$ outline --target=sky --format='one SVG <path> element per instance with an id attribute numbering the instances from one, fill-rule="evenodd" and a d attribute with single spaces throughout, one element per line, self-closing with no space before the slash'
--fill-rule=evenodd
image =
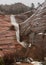
<path id="1" fill-rule="evenodd" d="M 31 3 L 34 3 L 36 7 L 38 2 L 42 3 L 46 0 L 0 0 L 0 4 L 12 4 L 20 2 L 28 6 L 31 6 Z"/>

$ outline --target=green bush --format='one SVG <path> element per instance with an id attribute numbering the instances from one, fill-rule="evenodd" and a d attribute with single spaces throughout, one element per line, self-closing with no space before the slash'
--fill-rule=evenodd
<path id="1" fill-rule="evenodd" d="M 4 65 L 4 63 L 3 58 L 0 58 L 0 65 Z"/>

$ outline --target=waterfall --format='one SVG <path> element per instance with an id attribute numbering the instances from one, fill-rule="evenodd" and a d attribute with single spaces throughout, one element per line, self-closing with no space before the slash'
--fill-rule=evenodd
<path id="1" fill-rule="evenodd" d="M 20 38 L 19 31 L 19 24 L 17 22 L 15 17 L 13 16 L 15 15 L 11 15 L 10 17 L 11 21 L 11 23 L 15 28 L 16 34 L 16 38 L 19 43 L 20 44 L 24 47 L 26 47 L 26 43 L 23 41 L 24 42 L 20 42 Z"/>
<path id="2" fill-rule="evenodd" d="M 14 15 L 11 15 L 11 23 L 15 28 L 16 32 L 16 36 L 18 43 L 20 39 L 19 32 L 19 24 L 17 23 L 15 18 Z"/>

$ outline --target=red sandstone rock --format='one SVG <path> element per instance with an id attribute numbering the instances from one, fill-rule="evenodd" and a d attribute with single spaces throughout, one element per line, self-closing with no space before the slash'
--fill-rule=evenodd
<path id="1" fill-rule="evenodd" d="M 7 50 L 10 51 L 11 49 L 11 53 L 13 49 L 13 51 L 16 50 L 15 45 L 15 44 L 19 44 L 18 43 L 16 39 L 16 35 L 15 32 L 16 34 L 15 30 L 12 30 L 10 29 L 12 25 L 11 26 L 10 16 L 8 15 L 0 15 L 0 56 L 4 56 L 3 55 L 5 52 L 5 50 L 7 54 Z M 9 52 L 8 51 L 8 53 L 9 53 Z"/>

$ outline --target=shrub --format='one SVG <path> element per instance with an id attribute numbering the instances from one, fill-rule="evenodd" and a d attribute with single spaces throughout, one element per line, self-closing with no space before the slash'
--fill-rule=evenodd
<path id="1" fill-rule="evenodd" d="M 0 56 L 0 65 L 4 65 L 3 57 L 2 59 Z"/>
<path id="2" fill-rule="evenodd" d="M 9 54 L 4 55 L 3 59 L 5 64 L 6 65 L 13 65 L 14 61 L 15 63 L 15 58 L 14 54 L 11 53 Z"/>

